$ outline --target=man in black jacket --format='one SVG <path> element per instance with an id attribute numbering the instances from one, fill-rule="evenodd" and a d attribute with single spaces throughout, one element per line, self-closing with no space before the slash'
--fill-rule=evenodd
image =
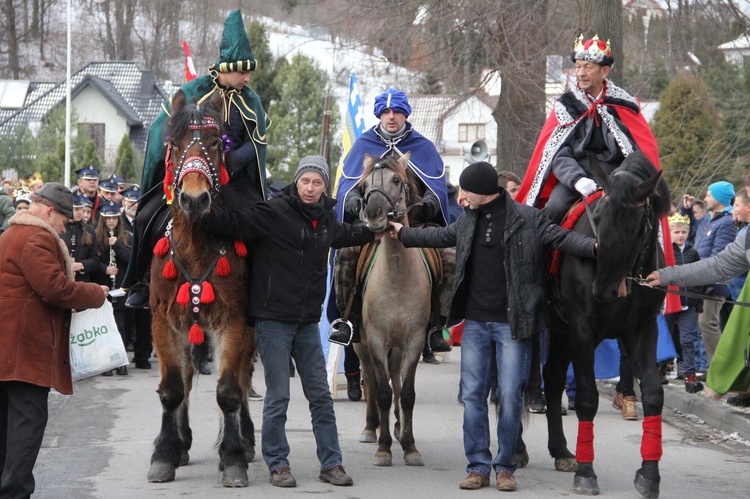
<path id="1" fill-rule="evenodd" d="M 233 210 L 214 207 L 201 223 L 218 235 L 246 240 L 253 248 L 250 278 L 248 314 L 256 329 L 267 389 L 263 413 L 262 436 L 262 454 L 271 473 L 271 484 L 281 487 L 296 487 L 296 482 L 290 471 L 288 456 L 290 449 L 285 433 L 286 416 L 289 399 L 289 357 L 293 357 L 309 403 L 321 467 L 319 479 L 334 485 L 353 485 L 352 481 L 343 468 L 333 405 L 326 378 L 326 370 L 318 326 L 326 291 L 327 264 L 329 249 L 363 244 L 377 237 L 364 226 L 355 226 L 337 221 L 333 208 L 337 202 L 324 194 L 329 182 L 328 166 L 323 156 L 307 156 L 301 160 L 293 183 L 284 188 L 277 197 L 246 210 Z"/>
<path id="2" fill-rule="evenodd" d="M 559 228 L 536 209 L 513 202 L 507 192 L 497 184 L 497 171 L 488 162 L 470 164 L 460 175 L 461 197 L 468 209 L 448 227 L 419 229 L 403 227 L 393 221 L 390 237 L 398 237 L 406 247 L 439 247 L 456 246 L 456 266 L 448 323 L 450 327 L 465 319 L 461 353 L 461 387 L 464 403 L 463 434 L 468 476 L 458 484 L 461 489 L 477 489 L 488 486 L 490 469 L 495 469 L 498 491 L 514 491 L 517 486 L 514 474 L 517 464 L 514 458 L 516 440 L 521 420 L 523 391 L 528 379 L 531 360 L 531 337 L 543 329 L 548 303 L 544 259 L 547 245 L 565 252 L 586 257 L 595 257 L 595 239 Z M 490 385 L 487 380 L 493 353 L 497 363 L 497 395 L 500 407 L 497 424 L 498 454 L 493 461 L 489 446 L 490 439 L 487 400 Z"/>

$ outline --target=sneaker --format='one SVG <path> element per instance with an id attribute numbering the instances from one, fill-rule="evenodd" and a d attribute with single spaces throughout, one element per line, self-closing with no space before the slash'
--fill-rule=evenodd
<path id="1" fill-rule="evenodd" d="M 351 477 L 347 475 L 342 465 L 336 465 L 326 470 L 320 469 L 319 480 L 337 486 L 349 486 L 353 485 L 353 481 Z"/>
<path id="2" fill-rule="evenodd" d="M 296 487 L 296 480 L 292 475 L 289 467 L 280 467 L 270 473 L 270 481 L 272 485 L 278 487 L 289 488 Z"/>
<path id="3" fill-rule="evenodd" d="M 465 490 L 475 490 L 479 489 L 483 487 L 488 487 L 490 482 L 489 477 L 475 471 L 473 471 L 468 474 L 468 476 L 459 483 L 459 488 Z"/>
<path id="4" fill-rule="evenodd" d="M 259 394 L 254 387 L 255 386 L 251 386 L 251 390 L 249 394 L 249 400 L 256 401 L 262 401 L 264 397 L 262 396 L 264 395 Z"/>
<path id="5" fill-rule="evenodd" d="M 693 394 L 703 390 L 704 386 L 701 382 L 697 381 L 695 374 L 692 373 L 685 376 L 685 388 L 687 392 Z"/>
<path id="6" fill-rule="evenodd" d="M 117 368 L 116 369 L 116 374 L 122 376 L 128 375 L 128 371 L 126 366 L 122 366 Z"/>
<path id="7" fill-rule="evenodd" d="M 497 490 L 502 491 L 515 491 L 517 488 L 517 484 L 516 480 L 513 475 L 506 471 L 501 471 L 496 474 L 496 484 Z"/>

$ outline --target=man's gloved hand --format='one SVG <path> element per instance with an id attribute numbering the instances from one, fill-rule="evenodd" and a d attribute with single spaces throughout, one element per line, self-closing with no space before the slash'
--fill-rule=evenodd
<path id="1" fill-rule="evenodd" d="M 591 179 L 587 178 L 580 178 L 574 185 L 575 190 L 579 192 L 583 197 L 587 197 L 595 192 L 598 188 L 596 182 Z"/>
<path id="2" fill-rule="evenodd" d="M 421 206 L 421 212 L 422 218 L 424 222 L 429 222 L 435 215 L 435 211 L 433 205 L 430 203 L 426 203 Z"/>
<path id="3" fill-rule="evenodd" d="M 346 210 L 348 214 L 358 219 L 360 212 L 362 208 L 363 201 L 361 197 L 357 197 L 347 201 L 346 206 Z"/>

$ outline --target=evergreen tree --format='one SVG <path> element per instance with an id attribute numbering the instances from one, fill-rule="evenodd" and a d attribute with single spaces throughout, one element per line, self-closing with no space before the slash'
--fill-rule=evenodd
<path id="1" fill-rule="evenodd" d="M 712 181 L 727 179 L 727 169 L 722 152 L 723 128 L 717 110 L 710 100 L 708 90 L 699 75 L 681 70 L 660 96 L 660 107 L 655 116 L 652 129 L 659 143 L 661 164 L 665 179 L 676 194 L 680 195 L 685 192 L 703 192 Z"/>
<path id="2" fill-rule="evenodd" d="M 294 56 L 290 64 L 283 64 L 276 76 L 275 83 L 280 91 L 280 99 L 271 103 L 269 114 L 274 117 L 274 125 L 270 133 L 269 146 L 267 152 L 267 167 L 275 180 L 289 181 L 293 180 L 294 172 L 299 161 L 304 156 L 319 153 L 323 119 L 325 95 L 332 92 L 328 75 L 317 64 L 314 60 L 300 53 Z M 332 112 L 330 126 L 330 132 L 337 131 L 338 113 Z"/>
<path id="3" fill-rule="evenodd" d="M 133 147 L 129 137 L 126 133 L 122 139 L 118 148 L 117 157 L 115 163 L 115 173 L 123 178 L 127 182 L 133 182 L 136 178 L 136 171 L 135 167 Z"/>
<path id="4" fill-rule="evenodd" d="M 96 145 L 93 139 L 88 139 L 85 143 L 80 161 L 76 161 L 76 169 L 91 165 L 101 171 L 101 161 L 96 151 Z"/>
<path id="5" fill-rule="evenodd" d="M 44 154 L 36 162 L 35 169 L 39 171 L 44 182 L 57 182 L 64 183 L 65 147 L 65 138 L 58 138 L 56 146 L 52 151 Z M 70 185 L 74 185 L 76 181 L 72 181 Z"/>
<path id="6" fill-rule="evenodd" d="M 277 87 L 274 82 L 276 74 L 273 57 L 269 47 L 268 37 L 263 23 L 254 19 L 250 23 L 247 29 L 247 33 L 256 61 L 256 69 L 250 73 L 250 85 L 260 97 L 264 109 L 267 113 L 271 102 L 279 99 L 279 92 Z"/>

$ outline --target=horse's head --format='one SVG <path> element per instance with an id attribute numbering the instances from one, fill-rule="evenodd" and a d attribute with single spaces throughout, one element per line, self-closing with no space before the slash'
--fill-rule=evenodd
<path id="1" fill-rule="evenodd" d="M 626 277 L 644 275 L 655 269 L 657 253 L 661 250 L 658 243 L 659 221 L 662 216 L 669 212 L 670 195 L 667 185 L 661 178 L 661 174 L 641 152 L 634 152 L 610 175 L 605 174 L 594 155 L 589 156 L 592 173 L 606 194 L 598 201 L 593 213 L 594 224 L 597 229 L 598 252 L 596 277 L 593 284 L 593 296 L 598 301 L 606 303 L 627 295 Z"/>
<path id="2" fill-rule="evenodd" d="M 406 221 L 406 208 L 411 200 L 415 197 L 415 187 L 408 177 L 406 171 L 409 161 L 410 153 L 408 152 L 398 160 L 392 157 L 381 158 L 365 155 L 365 169 L 359 184 L 363 190 L 363 205 L 360 211 L 360 218 L 373 232 L 382 232 L 389 228 L 388 220 L 402 219 Z"/>
<path id="3" fill-rule="evenodd" d="M 172 100 L 172 113 L 169 123 L 169 156 L 173 164 L 173 185 L 176 201 L 189 220 L 198 220 L 209 211 L 213 194 L 219 190 L 220 169 L 224 159 L 224 150 L 219 113 L 222 98 L 217 92 L 208 103 L 199 105 L 187 104 L 185 95 L 180 89 Z"/>

